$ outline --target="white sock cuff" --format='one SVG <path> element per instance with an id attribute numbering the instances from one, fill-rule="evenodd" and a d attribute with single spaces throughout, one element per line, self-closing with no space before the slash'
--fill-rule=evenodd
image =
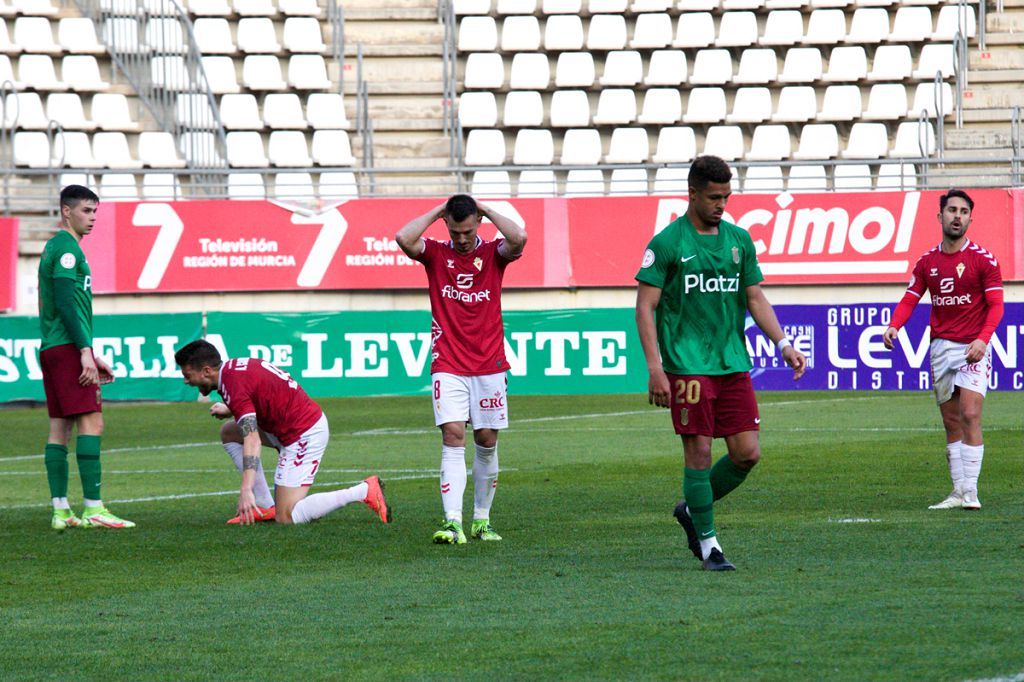
<path id="1" fill-rule="evenodd" d="M 962 441 L 958 441 L 947 443 L 946 448 L 948 453 L 952 456 L 959 456 L 961 449 L 963 445 Z"/>
<path id="2" fill-rule="evenodd" d="M 481 459 L 490 459 L 496 453 L 497 445 L 489 447 L 485 447 L 475 443 L 475 456 Z"/>
<path id="3" fill-rule="evenodd" d="M 465 462 L 465 446 L 459 447 L 442 445 L 442 461 L 460 459 Z"/>

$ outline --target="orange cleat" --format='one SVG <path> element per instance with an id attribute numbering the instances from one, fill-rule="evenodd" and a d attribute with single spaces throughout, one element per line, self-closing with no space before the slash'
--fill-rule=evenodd
<path id="1" fill-rule="evenodd" d="M 275 521 L 276 515 L 276 507 L 262 508 L 257 507 L 254 513 L 256 523 L 257 522 L 271 522 Z M 240 516 L 237 516 L 227 521 L 227 524 L 241 524 Z"/>
<path id="2" fill-rule="evenodd" d="M 363 481 L 368 485 L 368 492 L 364 500 L 367 506 L 378 515 L 383 523 L 391 523 L 391 509 L 386 502 L 383 490 L 383 485 L 377 476 L 371 476 Z"/>

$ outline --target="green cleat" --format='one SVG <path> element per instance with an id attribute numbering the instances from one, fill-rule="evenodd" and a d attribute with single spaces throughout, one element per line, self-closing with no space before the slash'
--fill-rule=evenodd
<path id="1" fill-rule="evenodd" d="M 112 514 L 109 510 L 104 507 L 86 507 L 83 512 L 82 519 L 82 527 L 87 528 L 103 528 L 118 529 L 135 528 L 135 523 L 122 519 Z"/>
<path id="2" fill-rule="evenodd" d="M 51 523 L 51 527 L 56 530 L 62 531 L 68 528 L 84 527 L 83 521 L 79 517 L 75 516 L 72 510 L 68 509 L 54 509 Z"/>
<path id="3" fill-rule="evenodd" d="M 440 529 L 433 534 L 433 543 L 438 544 L 466 544 L 467 540 L 462 527 L 461 523 L 453 520 L 445 520 Z"/>
<path id="4" fill-rule="evenodd" d="M 487 541 L 499 541 L 503 539 L 494 529 L 488 519 L 474 519 L 471 528 L 471 536 L 477 539 Z"/>

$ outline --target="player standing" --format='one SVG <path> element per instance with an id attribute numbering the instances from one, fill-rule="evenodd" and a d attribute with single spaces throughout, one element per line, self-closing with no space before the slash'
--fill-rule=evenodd
<path id="1" fill-rule="evenodd" d="M 943 242 L 921 256 L 914 268 L 907 291 L 893 312 L 891 323 L 882 336 L 885 346 L 891 349 L 899 331 L 906 322 L 925 291 L 929 292 L 932 305 L 930 319 L 931 342 L 929 350 L 933 388 L 945 429 L 947 457 L 953 488 L 948 497 L 928 509 L 961 508 L 971 510 L 981 509 L 977 488 L 984 451 L 981 422 L 982 407 L 991 371 L 991 352 L 988 345 L 1003 313 L 1003 288 L 999 264 L 993 255 L 966 237 L 975 203 L 963 190 L 952 189 L 940 197 L 939 219 Z"/>
<path id="2" fill-rule="evenodd" d="M 238 508 L 239 522 L 248 525 L 264 518 L 253 491 L 257 476 L 261 470 L 260 455 L 263 440 L 279 452 L 275 477 L 276 522 L 281 523 L 305 523 L 319 518 L 352 502 L 362 501 L 386 523 L 390 523 L 391 515 L 378 476 L 372 476 L 350 488 L 308 495 L 329 440 L 328 420 L 319 405 L 313 401 L 289 374 L 258 358 L 239 358 L 222 361 L 216 347 L 201 338 L 186 345 L 175 352 L 175 361 L 181 368 L 186 384 L 196 387 L 204 396 L 216 389 L 225 400 L 211 408 L 211 413 L 221 418 L 234 417 L 241 442 L 242 478 Z M 229 439 L 221 437 L 230 455 Z"/>
<path id="3" fill-rule="evenodd" d="M 134 523 L 118 518 L 107 510 L 101 501 L 101 438 L 104 426 L 100 385 L 114 380 L 111 369 L 92 349 L 92 273 L 78 242 L 94 228 L 99 197 L 83 185 L 67 185 L 60 193 L 61 230 L 46 243 L 39 262 L 38 287 L 41 338 L 40 361 L 49 416 L 49 437 L 43 454 L 53 506 L 51 526 L 58 530 L 74 527 L 123 529 L 134 527 Z M 80 519 L 71 511 L 67 496 L 69 469 L 67 458 L 72 426 L 77 428 L 76 457 L 82 485 L 85 509 Z"/>
<path id="4" fill-rule="evenodd" d="M 503 275 L 508 264 L 521 256 L 528 236 L 523 228 L 467 195 L 454 195 L 445 203 L 406 224 L 394 237 L 405 254 L 425 265 L 432 316 L 432 355 L 431 378 L 435 422 L 442 434 L 440 487 L 445 520 L 432 539 L 437 544 L 463 544 L 467 541 L 462 525 L 462 506 L 467 477 L 465 457 L 466 422 L 472 423 L 476 454 L 473 461 L 474 515 L 470 535 L 481 540 L 501 540 L 490 522 L 490 512 L 499 471 L 497 449 L 498 430 L 508 427 L 508 411 L 505 372 L 509 369 L 504 350 L 504 332 L 500 301 Z M 439 217 L 445 220 L 451 240 L 442 242 L 421 236 Z M 484 216 L 493 223 L 503 238 L 485 242 L 476 234 Z"/>
<path id="5" fill-rule="evenodd" d="M 670 223 L 649 242 L 638 275 L 636 314 L 638 332 L 649 370 L 649 403 L 670 408 L 675 431 L 682 437 L 684 460 L 683 500 L 673 512 L 687 534 L 689 547 L 707 571 L 734 570 L 721 551 L 714 524 L 713 503 L 740 485 L 760 458 L 758 435 L 760 419 L 749 372 L 752 367 L 744 335 L 746 312 L 776 345 L 797 379 L 803 374 L 807 360 L 786 337 L 759 284 L 763 279 L 748 231 L 721 219 L 731 192 L 731 171 L 723 159 L 705 154 L 694 161 L 688 175 L 689 204 L 685 215 Z M 711 466 L 712 441 L 719 436 L 725 439 L 728 453 Z"/>

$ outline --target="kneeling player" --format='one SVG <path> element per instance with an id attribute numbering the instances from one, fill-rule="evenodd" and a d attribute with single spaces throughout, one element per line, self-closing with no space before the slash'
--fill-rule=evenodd
<path id="1" fill-rule="evenodd" d="M 278 450 L 279 455 L 275 475 L 274 517 L 278 523 L 307 523 L 352 502 L 362 501 L 386 523 L 390 522 L 390 512 L 378 476 L 372 476 L 349 488 L 307 496 L 329 440 L 328 421 L 321 409 L 289 374 L 257 358 L 230 359 L 223 363 L 216 348 L 206 340 L 196 340 L 176 351 L 175 358 L 188 385 L 196 387 L 204 396 L 216 389 L 225 399 L 213 407 L 210 413 L 221 417 L 234 416 L 237 432 L 228 424 L 222 431 L 222 441 L 232 458 L 239 454 L 241 461 L 242 481 L 238 507 L 238 522 L 248 525 L 264 518 L 269 491 L 258 501 L 254 492 L 262 476 L 260 452 L 264 443 Z"/>

